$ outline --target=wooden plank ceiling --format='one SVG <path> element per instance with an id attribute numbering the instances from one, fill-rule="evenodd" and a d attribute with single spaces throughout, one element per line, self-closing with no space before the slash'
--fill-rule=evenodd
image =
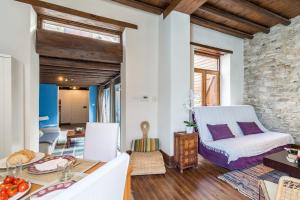
<path id="1" fill-rule="evenodd" d="M 104 17 L 91 14 L 38 0 L 15 0 L 24 3 L 31 4 L 38 15 L 38 29 L 36 33 L 36 51 L 40 56 L 40 83 L 50 83 L 65 87 L 84 87 L 92 85 L 97 85 L 104 84 L 110 80 L 120 75 L 120 64 L 123 60 L 123 52 L 121 43 L 116 43 L 85 37 L 60 32 L 45 30 L 42 25 L 44 20 L 55 25 L 61 25 L 65 27 L 96 33 L 101 33 L 113 35 L 121 38 L 122 31 L 126 28 L 138 29 L 137 25 Z"/>
<path id="2" fill-rule="evenodd" d="M 261 32 L 268 33 L 271 27 L 277 24 L 290 25 L 290 19 L 299 15 L 300 15 L 300 0 L 205 0 L 207 1 L 199 0 L 112 0 L 128 6 L 129 6 L 159 15 L 163 13 L 165 18 L 172 10 L 180 11 L 191 15 L 191 23 L 195 24 L 238 37 L 251 39 L 255 33 Z"/>

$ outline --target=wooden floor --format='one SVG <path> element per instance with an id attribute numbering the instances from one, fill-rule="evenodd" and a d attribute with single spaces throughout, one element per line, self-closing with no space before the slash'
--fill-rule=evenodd
<path id="1" fill-rule="evenodd" d="M 182 174 L 176 169 L 167 169 L 167 173 L 164 175 L 135 176 L 133 176 L 132 181 L 132 185 L 133 195 L 136 200 L 250 200 L 244 196 L 234 189 L 229 185 L 221 180 L 217 179 L 217 176 L 227 172 L 227 170 L 218 167 L 202 159 L 199 166 L 197 169 L 191 169 L 187 170 Z"/>

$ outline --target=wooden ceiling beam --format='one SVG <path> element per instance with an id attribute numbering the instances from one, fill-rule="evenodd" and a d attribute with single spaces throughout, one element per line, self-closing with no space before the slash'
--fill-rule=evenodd
<path id="1" fill-rule="evenodd" d="M 194 46 L 199 48 L 206 49 L 217 52 L 224 53 L 233 54 L 233 51 L 231 50 L 223 49 L 219 48 L 206 45 L 198 43 L 192 42 L 189 43 Z"/>
<path id="2" fill-rule="evenodd" d="M 280 15 L 270 11 L 251 2 L 247 0 L 226 0 L 237 4 L 246 9 L 250 9 L 256 12 L 271 18 L 275 19 L 280 23 L 284 25 L 289 25 L 291 23 L 290 20 Z"/>
<path id="3" fill-rule="evenodd" d="M 104 70 L 106 71 L 98 70 L 92 70 L 81 68 L 82 69 L 75 68 L 71 68 L 59 67 L 44 65 L 40 65 L 40 69 L 42 70 L 46 69 L 44 70 L 50 70 L 62 72 L 66 71 L 75 72 L 81 72 L 97 74 L 118 74 L 121 72 L 114 71 L 110 71 Z"/>
<path id="4" fill-rule="evenodd" d="M 218 32 L 222 32 L 226 34 L 232 35 L 241 38 L 245 38 L 252 39 L 253 37 L 253 35 L 228 27 L 211 21 L 199 17 L 193 16 L 191 16 L 191 23 L 201 26 L 218 31 Z"/>
<path id="5" fill-rule="evenodd" d="M 138 9 L 155 14 L 159 15 L 163 13 L 164 9 L 148 4 L 140 1 L 134 0 L 111 0 L 117 2 L 124 5 L 132 7 Z"/>
<path id="6" fill-rule="evenodd" d="M 68 81 L 59 81 L 57 76 L 49 74 L 50 75 L 40 75 L 40 79 L 58 82 L 71 82 L 69 83 L 78 82 L 92 82 L 90 81 L 96 82 L 94 81 L 99 82 L 103 81 L 113 78 L 111 77 L 102 77 L 98 78 L 92 77 L 88 77 L 82 78 L 81 76 L 77 77 L 79 76 L 67 76 L 64 78 L 68 78 Z M 71 80 L 72 78 L 73 80 L 73 81 Z"/>
<path id="7" fill-rule="evenodd" d="M 138 27 L 137 25 L 121 21 L 108 18 L 81 11 L 66 7 L 50 3 L 39 0 L 16 0 L 16 1 L 29 4 L 33 6 L 42 8 L 52 10 L 63 13 L 75 16 L 77 16 L 91 20 L 97 21 L 103 23 L 110 24 L 119 27 L 125 27 L 135 29 L 139 28 Z"/>
<path id="8" fill-rule="evenodd" d="M 48 57 L 40 56 L 40 65 L 44 65 L 57 67 L 72 68 L 80 69 L 93 70 L 112 71 L 119 72 L 120 70 L 120 64 L 115 64 L 98 62 L 86 61 L 74 60 L 58 58 Z"/>
<path id="9" fill-rule="evenodd" d="M 62 58 L 91 61 L 111 63 L 115 63 L 118 64 L 123 62 L 123 58 L 122 45 L 119 43 L 114 43 L 95 39 L 74 35 L 57 32 L 44 30 L 37 30 L 36 43 L 36 49 L 37 53 L 43 56 Z"/>
<path id="10" fill-rule="evenodd" d="M 198 8 L 204 4 L 207 0 L 172 0 L 169 6 L 165 9 L 163 13 L 163 17 L 165 18 L 173 11 L 177 11 L 185 13 L 190 15 L 191 14 L 195 12 Z"/>
<path id="11" fill-rule="evenodd" d="M 41 78 L 40 83 L 45 84 L 57 84 L 58 86 L 71 87 L 75 86 L 80 87 L 78 86 L 84 87 L 84 86 L 86 87 L 94 85 L 100 85 L 107 81 L 108 80 L 96 81 L 85 81 L 87 82 L 82 81 L 78 81 L 70 83 L 71 82 L 59 82 L 54 80 L 48 79 L 42 79 Z"/>
<path id="12" fill-rule="evenodd" d="M 270 29 L 269 28 L 251 21 L 232 14 L 222 10 L 220 10 L 214 7 L 207 4 L 206 4 L 202 6 L 198 9 L 207 12 L 215 16 L 222 17 L 228 20 L 237 22 L 243 24 L 247 25 L 248 26 L 253 27 L 265 33 L 269 33 L 270 31 Z"/>
<path id="13" fill-rule="evenodd" d="M 92 78 L 109 77 L 116 75 L 114 74 L 105 74 L 97 75 L 99 74 L 94 74 L 75 72 L 58 72 L 51 70 L 41 70 L 40 73 L 42 75 L 52 75 L 57 77 L 61 76 L 68 77 L 68 76 L 73 77 L 71 76 L 75 77 L 75 76 L 77 77 L 88 78 Z"/>

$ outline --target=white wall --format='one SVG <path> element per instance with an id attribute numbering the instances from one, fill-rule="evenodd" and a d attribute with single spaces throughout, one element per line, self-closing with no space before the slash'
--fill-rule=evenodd
<path id="1" fill-rule="evenodd" d="M 221 91 L 222 105 L 229 105 L 242 104 L 243 102 L 244 69 L 243 40 L 239 38 L 218 32 L 202 27 L 196 25 L 192 25 L 191 30 L 191 41 L 194 42 L 204 44 L 209 46 L 232 50 L 234 54 L 229 54 L 222 58 L 221 62 L 223 69 L 221 69 L 221 84 L 222 86 Z"/>
<path id="2" fill-rule="evenodd" d="M 125 52 L 126 59 L 122 66 L 127 69 L 122 69 L 122 75 L 127 77 L 122 77 L 122 80 L 126 79 L 126 84 L 122 84 L 121 92 L 126 91 L 126 96 L 122 94 L 122 109 L 126 109 L 126 124 L 122 123 L 122 134 L 126 134 L 126 141 L 122 141 L 122 144 L 126 144 L 127 150 L 130 146 L 131 140 L 137 138 L 142 138 L 142 133 L 140 127 L 140 123 L 145 120 L 150 121 L 150 137 L 157 137 L 157 111 L 158 65 L 158 38 L 159 16 L 144 12 L 140 10 L 118 4 L 111 1 L 97 0 L 74 0 L 70 1 L 62 0 L 46 0 L 49 2 L 102 16 L 132 23 L 138 25 L 138 30 L 128 29 L 124 32 Z M 150 101 L 144 101 L 141 100 L 142 96 L 150 96 Z M 123 108 L 125 103 L 126 108 Z M 124 115 L 122 119 L 124 121 Z M 124 140 L 124 135 L 122 137 Z"/>
<path id="3" fill-rule="evenodd" d="M 174 132 L 186 130 L 183 121 L 190 119 L 189 118 L 189 112 L 182 106 L 188 101 L 190 86 L 190 16 L 179 12 L 172 12 L 166 19 L 160 18 L 160 37 L 159 41 L 160 47 L 159 56 L 160 54 L 159 71 L 158 75 L 159 79 L 159 85 L 158 92 L 159 90 L 158 109 L 158 121 L 159 137 L 162 150 L 169 155 L 173 155 L 174 145 L 173 143 L 174 139 Z"/>
<path id="4" fill-rule="evenodd" d="M 33 25 L 31 20 L 36 17 L 30 6 L 11 0 L 2 0 L 0 3 L 0 15 L 1 13 L 0 22 L 1 26 L 0 31 L 0 53 L 8 54 L 15 58 L 17 62 L 24 65 L 25 71 L 24 79 L 25 77 L 25 129 L 26 139 L 25 143 L 26 147 L 34 150 L 38 150 L 38 89 L 39 79 L 38 58 L 35 52 L 33 42 L 34 40 L 35 19 Z"/>
<path id="5" fill-rule="evenodd" d="M 170 83 L 170 85 L 163 84 L 163 76 L 159 77 L 158 73 L 167 73 L 168 67 L 161 69 L 159 66 L 159 55 L 161 51 L 159 48 L 160 39 L 159 38 L 160 16 L 149 13 L 106 0 L 74 0 L 70 1 L 64 0 L 46 0 L 49 2 L 65 6 L 106 17 L 129 22 L 138 25 L 138 30 L 126 29 L 124 35 L 124 42 L 126 46 L 124 50 L 124 54 L 126 58 L 121 68 L 122 78 L 122 111 L 126 110 L 122 115 L 123 150 L 128 149 L 132 139 L 143 137 L 139 126 L 141 121 L 146 120 L 150 122 L 150 137 L 157 137 L 166 130 L 170 130 L 172 125 L 175 129 L 183 129 L 181 122 L 185 115 L 178 116 L 177 123 L 169 121 L 171 114 L 176 116 L 176 109 L 182 109 L 181 100 L 175 101 L 169 89 L 173 83 L 172 90 L 179 91 L 176 86 L 185 85 L 188 78 L 186 77 L 182 80 L 180 76 L 174 75 L 180 79 Z M 0 3 L 0 21 L 1 25 L 0 34 L 0 53 L 10 54 L 25 65 L 25 106 L 26 132 L 28 136 L 26 139 L 26 146 L 36 150 L 38 146 L 38 83 L 39 78 L 38 59 L 34 47 L 34 41 L 35 15 L 30 6 L 11 0 L 2 0 Z M 191 32 L 191 41 L 227 49 L 233 50 L 234 54 L 225 63 L 230 61 L 231 67 L 227 71 L 231 77 L 227 85 L 223 90 L 223 94 L 230 94 L 226 104 L 242 104 L 243 86 L 243 40 L 207 29 L 198 26 L 192 25 Z M 175 27 L 172 31 L 182 31 L 181 35 L 186 33 L 180 29 L 186 29 L 179 26 L 180 22 L 173 21 Z M 172 154 L 173 143 L 172 138 L 168 138 L 168 153 Z M 171 106 L 167 113 L 162 112 L 158 113 L 158 110 L 165 109 L 166 106 Z M 151 98 L 147 101 L 143 101 L 141 96 L 147 96 Z M 171 65 L 171 61 L 164 61 L 169 62 L 162 65 Z M 176 43 L 176 39 L 168 41 Z M 167 49 L 169 45 L 167 45 L 161 49 Z M 181 46 L 175 46 L 175 48 L 181 48 Z M 157 101 L 160 98 L 159 106 Z M 170 108 L 175 108 L 172 112 Z M 189 94 L 185 94 L 181 97 L 186 96 Z M 174 55 L 178 53 L 173 51 Z M 163 141 L 162 146 L 166 143 Z M 167 52 L 166 56 L 170 56 Z"/>

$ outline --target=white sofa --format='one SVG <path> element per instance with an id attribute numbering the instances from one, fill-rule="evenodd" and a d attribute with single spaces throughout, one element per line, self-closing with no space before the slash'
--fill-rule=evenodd
<path id="1" fill-rule="evenodd" d="M 40 129 L 39 146 L 39 151 L 50 155 L 51 154 L 52 154 L 58 141 L 60 134 L 61 136 L 61 131 L 59 127 L 51 127 L 49 128 L 42 128 Z"/>
<path id="2" fill-rule="evenodd" d="M 194 107 L 194 115 L 197 125 L 200 138 L 200 154 L 203 154 L 207 158 L 217 164 L 232 169 L 248 167 L 248 165 L 255 164 L 262 161 L 263 156 L 272 152 L 281 150 L 286 146 L 290 144 L 294 144 L 294 140 L 290 134 L 273 132 L 265 128 L 257 118 L 254 108 L 248 105 L 241 106 L 222 106 L 200 107 Z M 225 139 L 214 141 L 207 127 L 207 124 L 227 124 L 232 132 L 236 136 L 233 138 Z M 255 122 L 264 133 L 249 135 L 244 136 L 237 122 Z M 225 157 L 227 163 L 219 163 L 219 161 L 214 159 L 215 156 Z M 214 155 L 210 155 L 210 153 L 217 153 Z M 248 163 L 240 163 L 245 161 Z M 238 166 L 230 166 L 236 164 Z M 222 158 L 216 158 L 220 160 Z"/>

